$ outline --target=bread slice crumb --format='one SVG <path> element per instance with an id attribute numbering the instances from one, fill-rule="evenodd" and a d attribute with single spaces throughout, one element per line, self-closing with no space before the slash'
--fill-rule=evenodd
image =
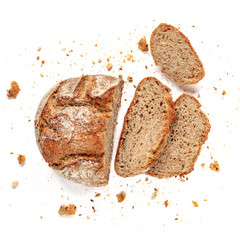
<path id="1" fill-rule="evenodd" d="M 18 83 L 16 81 L 12 81 L 11 83 L 11 87 L 8 91 L 7 89 L 7 96 L 10 98 L 14 98 L 15 100 L 18 95 L 21 89 L 19 87 Z"/>
<path id="2" fill-rule="evenodd" d="M 192 201 L 192 203 L 194 207 L 198 207 L 198 202 L 196 201 Z"/>
<path id="3" fill-rule="evenodd" d="M 18 159 L 19 164 L 21 164 L 21 165 L 25 163 L 26 159 L 25 155 L 19 154 L 17 159 Z"/>
<path id="4" fill-rule="evenodd" d="M 112 68 L 114 66 L 110 63 L 108 63 L 106 67 L 107 67 L 107 68 L 109 72 Z"/>
<path id="5" fill-rule="evenodd" d="M 144 37 L 140 39 L 138 43 L 138 48 L 142 51 L 144 52 L 149 50 L 148 45 L 146 38 L 147 37 Z"/>
<path id="6" fill-rule="evenodd" d="M 219 163 L 215 160 L 214 159 L 214 163 L 211 163 L 209 167 L 211 170 L 218 172 L 220 171 Z"/>
<path id="7" fill-rule="evenodd" d="M 64 205 L 61 205 L 58 212 L 60 215 L 75 215 L 77 208 L 74 204 L 69 204 L 68 206 Z"/>
<path id="8" fill-rule="evenodd" d="M 19 185 L 19 181 L 13 181 L 11 185 L 13 187 L 11 188 L 15 188 Z"/>
<path id="9" fill-rule="evenodd" d="M 116 196 L 118 200 L 118 204 L 119 203 L 124 201 L 126 197 L 126 193 L 123 191 L 118 194 Z"/>

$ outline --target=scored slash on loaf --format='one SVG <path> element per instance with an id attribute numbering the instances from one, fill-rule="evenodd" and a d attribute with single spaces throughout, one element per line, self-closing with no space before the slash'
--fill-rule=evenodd
<path id="1" fill-rule="evenodd" d="M 49 166 L 69 180 L 91 186 L 103 186 L 108 183 L 112 153 L 114 129 L 116 124 L 116 120 L 121 101 L 122 90 L 124 82 L 118 78 L 102 75 L 86 75 L 78 78 L 71 78 L 61 82 L 53 87 L 43 98 L 39 105 L 35 119 L 35 133 L 38 146 L 43 157 L 49 165 Z"/>

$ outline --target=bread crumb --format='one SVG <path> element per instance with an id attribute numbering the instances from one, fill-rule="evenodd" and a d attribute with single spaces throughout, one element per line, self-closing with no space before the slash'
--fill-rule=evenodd
<path id="1" fill-rule="evenodd" d="M 224 91 L 223 89 L 222 95 L 225 95 L 226 93 L 225 89 Z"/>
<path id="2" fill-rule="evenodd" d="M 45 63 L 45 61 L 43 59 L 41 62 L 41 68 Z"/>
<path id="3" fill-rule="evenodd" d="M 41 47 L 38 47 L 37 51 L 39 51 L 37 52 L 41 51 Z"/>
<path id="4" fill-rule="evenodd" d="M 87 218 L 87 220 L 90 220 L 91 219 L 88 215 Z"/>
<path id="5" fill-rule="evenodd" d="M 211 163 L 209 167 L 211 170 L 218 172 L 220 171 L 219 163 L 215 160 L 214 159 L 214 163 Z"/>
<path id="6" fill-rule="evenodd" d="M 128 54 L 126 57 L 129 62 L 133 57 L 133 55 L 132 54 Z"/>
<path id="7" fill-rule="evenodd" d="M 39 74 L 41 75 L 39 76 L 44 77 L 44 74 L 42 73 Z"/>
<path id="8" fill-rule="evenodd" d="M 195 25 L 192 25 L 193 28 L 195 28 Z"/>
<path id="9" fill-rule="evenodd" d="M 192 201 L 192 203 L 194 207 L 198 207 L 198 202 L 196 201 Z"/>
<path id="10" fill-rule="evenodd" d="M 61 215 L 75 215 L 77 209 L 75 205 L 73 204 L 69 204 L 68 206 L 62 205 L 60 207 L 58 213 Z"/>
<path id="11" fill-rule="evenodd" d="M 116 196 L 118 200 L 118 204 L 119 203 L 124 201 L 126 197 L 126 193 L 122 191 L 123 192 L 121 192 L 118 194 Z"/>
<path id="12" fill-rule="evenodd" d="M 18 159 L 19 164 L 21 164 L 25 163 L 26 159 L 25 155 L 19 154 L 17 159 Z"/>
<path id="13" fill-rule="evenodd" d="M 96 197 L 100 197 L 102 195 L 100 193 L 96 193 L 95 196 Z"/>
<path id="14" fill-rule="evenodd" d="M 205 163 L 202 163 L 201 166 L 203 169 L 205 167 Z"/>
<path id="15" fill-rule="evenodd" d="M 95 61 L 92 61 L 92 64 L 95 64 Z"/>
<path id="16" fill-rule="evenodd" d="M 36 59 L 39 60 L 40 58 L 38 55 Z"/>
<path id="17" fill-rule="evenodd" d="M 164 201 L 165 208 L 167 208 L 169 205 L 169 203 L 167 199 L 166 201 Z"/>
<path id="18" fill-rule="evenodd" d="M 127 77 L 128 82 L 133 82 L 133 78 L 130 76 Z"/>
<path id="19" fill-rule="evenodd" d="M 138 48 L 142 51 L 145 52 L 143 51 L 148 51 L 149 49 L 148 48 L 148 44 L 146 40 L 146 37 L 145 36 L 139 40 L 138 44 Z"/>
<path id="20" fill-rule="evenodd" d="M 13 154 L 13 152 L 10 152 L 10 154 Z"/>
<path id="21" fill-rule="evenodd" d="M 154 189 L 154 191 L 151 197 L 152 200 L 156 199 L 159 193 L 159 190 L 158 189 Z"/>
<path id="22" fill-rule="evenodd" d="M 16 81 L 12 81 L 11 83 L 11 87 L 8 91 L 7 89 L 7 96 L 10 98 L 14 98 L 15 100 L 18 95 L 21 89 L 19 87 L 18 83 Z"/>
<path id="23" fill-rule="evenodd" d="M 110 63 L 108 63 L 106 67 L 107 67 L 107 68 L 109 72 L 112 68 L 114 66 Z"/>
<path id="24" fill-rule="evenodd" d="M 145 69 L 148 69 L 148 67 L 149 66 L 145 65 Z"/>
<path id="25" fill-rule="evenodd" d="M 198 94 L 197 98 L 200 98 L 200 94 Z"/>
<path id="26" fill-rule="evenodd" d="M 15 188 L 19 185 L 19 181 L 13 181 L 11 185 L 13 187 L 11 188 Z"/>
<path id="27" fill-rule="evenodd" d="M 101 63 L 102 61 L 102 59 L 100 57 L 98 60 L 98 63 Z"/>

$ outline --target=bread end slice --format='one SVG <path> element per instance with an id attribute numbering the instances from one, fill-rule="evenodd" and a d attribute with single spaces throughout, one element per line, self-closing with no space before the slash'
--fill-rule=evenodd
<path id="1" fill-rule="evenodd" d="M 171 126 L 171 131 L 167 139 L 167 144 L 163 151 L 161 152 L 160 157 L 156 159 L 157 163 L 148 170 L 147 174 L 160 178 L 167 178 L 175 176 L 180 176 L 188 174 L 193 171 L 195 163 L 196 162 L 202 146 L 208 138 L 208 134 L 211 127 L 209 121 L 207 117 L 200 108 L 201 104 L 192 96 L 187 94 L 183 94 L 175 101 L 174 105 L 176 118 L 174 122 Z"/>
<path id="2" fill-rule="evenodd" d="M 161 67 L 163 72 L 167 75 L 173 80 L 181 84 L 185 84 L 185 85 L 198 83 L 204 77 L 205 73 L 202 63 L 197 54 L 193 48 L 190 42 L 185 35 L 176 28 L 172 26 L 165 23 L 162 23 L 152 32 L 150 42 L 151 53 L 153 57 L 155 64 Z"/>

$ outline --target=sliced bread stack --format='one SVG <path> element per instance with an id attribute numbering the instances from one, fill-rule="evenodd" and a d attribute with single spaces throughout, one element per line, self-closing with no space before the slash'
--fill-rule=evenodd
<path id="1" fill-rule="evenodd" d="M 136 90 L 135 95 L 125 116 L 123 127 L 121 134 L 118 148 L 115 161 L 115 170 L 117 174 L 123 177 L 130 177 L 147 171 L 151 166 L 155 164 L 157 158 L 165 146 L 166 144 L 167 137 L 170 131 L 170 123 L 172 123 L 174 118 L 174 111 L 172 97 L 170 92 L 171 90 L 155 78 L 149 77 L 142 80 L 139 84 Z"/>

